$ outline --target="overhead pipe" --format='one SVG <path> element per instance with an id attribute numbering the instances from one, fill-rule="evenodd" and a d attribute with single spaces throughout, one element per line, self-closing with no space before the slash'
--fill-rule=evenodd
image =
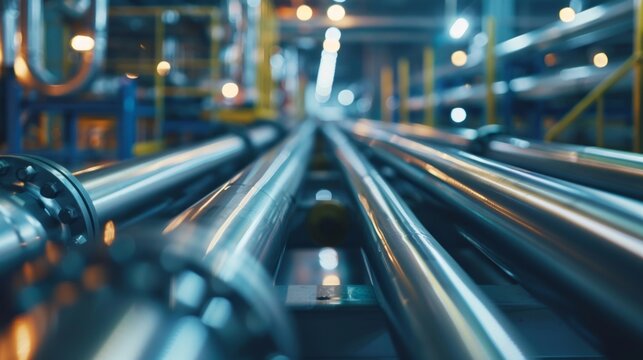
<path id="1" fill-rule="evenodd" d="M 388 132 L 361 124 L 347 125 L 346 130 L 356 139 L 367 146 L 375 156 L 396 169 L 404 176 L 449 206 L 454 212 L 457 220 L 477 233 L 473 244 L 511 273 L 524 287 L 574 325 L 582 327 L 582 332 L 612 356 L 627 356 L 640 352 L 643 336 L 643 289 L 640 285 L 643 268 L 643 204 L 605 193 L 516 169 L 454 149 L 431 147 Z"/>
<path id="2" fill-rule="evenodd" d="M 201 360 L 203 351 L 215 354 L 214 358 L 235 359 L 297 358 L 297 345 L 288 315 L 281 301 L 274 291 L 272 278 L 285 246 L 284 233 L 288 226 L 288 217 L 295 208 L 295 197 L 304 179 L 313 148 L 315 125 L 309 122 L 303 124 L 279 145 L 248 166 L 227 182 L 164 225 L 163 230 L 142 236 L 137 241 L 117 239 L 109 250 L 114 256 L 101 266 L 111 279 L 104 285 L 111 291 L 90 291 L 60 314 L 56 324 L 48 328 L 41 346 L 36 350 L 36 354 L 54 354 L 62 358 L 86 358 L 105 353 L 110 358 L 155 358 L 166 353 L 165 346 L 176 345 L 183 350 L 177 357 Z M 173 333 L 173 323 L 166 327 L 159 319 L 166 318 L 190 319 L 198 330 L 194 336 L 176 339 Z M 100 307 L 100 321 L 82 321 L 101 303 L 109 303 L 113 299 L 117 305 Z M 137 341 L 113 334 L 131 334 Z M 145 320 L 147 313 L 156 314 L 149 320 Z M 123 301 L 131 311 L 123 311 Z"/>
<path id="3" fill-rule="evenodd" d="M 634 2 L 629 0 L 617 1 L 592 7 L 577 14 L 573 22 L 565 23 L 558 21 L 543 27 L 499 43 L 495 47 L 495 53 L 499 61 L 503 59 L 522 54 L 529 51 L 535 51 L 554 48 L 558 45 L 568 48 L 571 46 L 578 47 L 596 42 L 622 32 L 633 27 Z M 463 72 L 470 73 L 476 70 L 480 70 L 485 60 L 481 57 L 469 61 L 466 66 L 459 68 L 448 66 L 438 69 L 436 74 L 437 78 L 456 75 L 462 75 Z"/>
<path id="4" fill-rule="evenodd" d="M 137 214 L 156 212 L 166 209 L 187 192 L 198 192 L 211 183 L 198 184 L 199 180 L 217 175 L 216 170 L 225 173 L 240 165 L 271 144 L 279 137 L 279 131 L 274 125 L 264 124 L 248 130 L 246 134 L 229 134 L 211 141 L 154 156 L 126 161 L 114 165 L 91 167 L 73 174 L 52 161 L 34 156 L 0 156 L 0 221 L 4 226 L 0 227 L 0 272 L 18 265 L 43 253 L 48 241 L 71 247 L 82 247 L 104 241 L 109 242 L 115 228 Z M 197 188 L 189 185 L 198 183 Z"/>
<path id="5" fill-rule="evenodd" d="M 322 129 L 353 193 L 355 201 L 369 237 L 364 246 L 384 309 L 405 347 L 405 354 L 416 359 L 518 359 L 530 357 L 522 342 L 501 314 L 446 251 L 420 223 L 400 198 L 365 158 L 360 154 L 337 127 L 329 125 Z"/>
<path id="6" fill-rule="evenodd" d="M 0 14 L 1 18 L 0 27 L 0 76 L 2 76 L 4 71 L 12 67 L 13 65 L 15 54 L 15 38 L 17 27 L 18 9 L 17 4 L 17 0 L 9 0 L 0 3 Z"/>
<path id="7" fill-rule="evenodd" d="M 81 52 L 81 62 L 77 71 L 71 78 L 61 82 L 50 71 L 43 67 L 44 52 L 41 27 L 44 23 L 42 0 L 20 0 L 20 28 L 21 40 L 18 53 L 15 62 L 15 70 L 18 81 L 25 87 L 34 89 L 48 96 L 60 96 L 67 95 L 80 90 L 88 85 L 104 62 L 107 44 L 107 24 L 108 0 L 91 0 L 92 6 L 88 7 L 84 6 L 84 1 L 78 1 L 63 6 L 67 13 L 71 13 L 80 20 L 91 19 L 91 31 L 83 35 L 90 36 L 94 41 L 93 49 Z"/>
<path id="8" fill-rule="evenodd" d="M 462 128 L 443 130 L 418 124 L 407 125 L 401 124 L 389 124 L 361 119 L 359 123 L 394 132 L 399 135 L 430 144 L 456 147 L 474 154 L 532 171 L 633 198 L 643 201 L 643 155 L 633 153 L 595 147 L 546 143 L 503 135 L 500 127 L 484 127 L 478 130 Z"/>

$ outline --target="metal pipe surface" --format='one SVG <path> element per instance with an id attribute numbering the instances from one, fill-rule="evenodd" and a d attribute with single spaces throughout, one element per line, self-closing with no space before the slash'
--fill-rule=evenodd
<path id="1" fill-rule="evenodd" d="M 338 129 L 333 126 L 326 126 L 323 130 L 351 188 L 370 237 L 365 247 L 385 310 L 405 346 L 409 356 L 418 359 L 516 359 L 527 358 L 527 354 L 517 336 L 500 313 L 460 267 L 421 224 L 399 197 Z"/>
<path id="2" fill-rule="evenodd" d="M 101 225 L 109 221 L 119 222 L 126 219 L 133 211 L 158 204 L 174 191 L 180 191 L 191 182 L 212 173 L 224 164 L 234 162 L 242 163 L 243 157 L 253 150 L 246 141 L 251 142 L 254 149 L 263 149 L 275 142 L 279 135 L 278 129 L 270 125 L 260 125 L 247 131 L 247 139 L 235 134 L 226 135 L 205 143 L 149 157 L 130 160 L 103 167 L 93 167 L 73 173 L 88 193 L 93 203 Z"/>
<path id="3" fill-rule="evenodd" d="M 448 205 L 461 217 L 463 223 L 475 229 L 479 241 L 474 244 L 509 271 L 531 292 L 556 310 L 561 316 L 591 332 L 592 336 L 609 355 L 631 354 L 641 350 L 643 335 L 643 290 L 639 283 L 643 273 L 643 204 L 601 192 L 516 169 L 457 150 L 433 148 L 408 139 L 363 125 L 347 126 L 347 130 L 383 161 Z"/>
<path id="4" fill-rule="evenodd" d="M 643 155 L 633 153 L 595 147 L 546 143 L 502 135 L 492 135 L 486 138 L 483 134 L 473 129 L 464 129 L 442 130 L 418 124 L 407 125 L 401 124 L 389 124 L 375 121 L 361 120 L 358 123 L 393 132 L 404 137 L 431 144 L 456 147 L 490 159 L 583 185 L 641 200 L 643 200 Z"/>
<path id="5" fill-rule="evenodd" d="M 174 241 L 181 246 L 191 247 L 192 251 L 206 257 L 210 254 L 225 253 L 232 255 L 226 261 L 234 262 L 242 258 L 254 259 L 270 273 L 274 272 L 284 247 L 284 239 L 280 235 L 285 227 L 285 219 L 293 207 L 294 197 L 304 178 L 313 147 L 315 126 L 312 122 L 307 122 L 302 125 L 280 145 L 260 158 L 218 189 L 178 216 L 165 228 L 164 233 L 173 236 Z"/>
<path id="6" fill-rule="evenodd" d="M 310 121 L 301 125 L 281 144 L 247 167 L 228 182 L 170 221 L 162 232 L 166 236 L 169 251 L 197 259 L 201 265 L 209 270 L 209 276 L 230 292 L 237 294 L 246 306 L 259 314 L 263 325 L 271 335 L 277 349 L 291 358 L 296 357 L 297 347 L 287 316 L 284 312 L 283 306 L 273 292 L 272 280 L 285 246 L 284 232 L 288 224 L 287 220 L 295 204 L 295 197 L 304 179 L 313 149 L 316 126 Z"/>

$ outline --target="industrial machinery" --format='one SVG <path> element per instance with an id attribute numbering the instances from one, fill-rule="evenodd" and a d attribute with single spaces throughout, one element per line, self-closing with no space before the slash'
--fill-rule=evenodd
<path id="1" fill-rule="evenodd" d="M 3 203 L 18 211 L 4 214 L 6 234 L 31 235 L 36 252 L 3 252 L 4 277 L 10 286 L 3 296 L 2 357 L 12 357 L 24 350 L 29 357 L 100 358 L 256 358 L 273 359 L 321 357 L 459 358 L 620 357 L 639 352 L 643 335 L 642 294 L 637 284 L 641 271 L 642 207 L 641 202 L 485 159 L 452 146 L 423 144 L 410 139 L 423 133 L 367 121 L 322 122 L 307 121 L 294 127 L 280 144 L 265 150 L 280 134 L 269 124 L 249 129 L 245 140 L 233 134 L 206 144 L 153 157 L 70 174 L 35 157 L 4 157 L 11 170 L 4 177 L 19 177 L 4 188 Z M 65 216 L 45 217 L 56 203 L 43 199 L 55 189 L 67 206 L 76 197 L 93 206 L 91 222 L 78 209 L 78 229 L 63 222 Z M 196 179 L 216 169 L 221 180 L 223 163 L 243 159 L 244 149 L 251 146 L 265 153 L 218 188 L 212 178 L 198 186 Z M 78 232 L 102 245 L 79 252 L 68 237 Z M 193 182 L 195 191 L 175 192 Z M 126 219 L 144 219 L 123 227 Z M 22 340 L 30 343 L 28 351 L 20 347 Z M 207 188 L 213 191 L 197 202 Z"/>
<path id="2" fill-rule="evenodd" d="M 570 1 L 554 22 L 553 0 L 340 1 L 243 0 L 168 2 L 149 0 L 3 0 L 0 7 L 0 142 L 5 145 L 0 161 L 0 358 L 7 359 L 567 359 L 642 358 L 643 342 L 643 174 L 641 102 L 643 86 L 643 1 Z M 595 140 L 596 147 L 552 142 L 563 139 L 580 145 Z M 632 99 L 620 96 L 630 86 Z"/>

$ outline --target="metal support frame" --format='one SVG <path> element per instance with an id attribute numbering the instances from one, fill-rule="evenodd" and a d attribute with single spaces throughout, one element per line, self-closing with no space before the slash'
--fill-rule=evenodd
<path id="1" fill-rule="evenodd" d="M 409 101 L 410 91 L 410 64 L 408 58 L 400 58 L 397 63 L 398 81 L 399 114 L 399 123 L 409 123 L 410 121 Z"/>
<path id="2" fill-rule="evenodd" d="M 381 116 L 382 121 L 387 122 L 392 122 L 392 114 L 390 110 L 387 105 L 388 100 L 392 97 L 393 93 L 393 71 L 390 65 L 384 65 L 380 71 L 380 94 Z"/>
<path id="3" fill-rule="evenodd" d="M 634 79 L 632 92 L 633 114 L 633 152 L 643 152 L 643 128 L 641 110 L 643 98 L 642 99 L 643 85 L 643 66 L 641 63 L 643 60 L 643 7 L 642 0 L 636 0 L 635 7 L 635 29 L 633 49 L 636 60 L 633 65 Z"/>
<path id="4" fill-rule="evenodd" d="M 424 49 L 423 60 L 423 66 L 424 104 L 424 123 L 429 126 L 435 126 L 435 108 L 433 100 L 435 87 L 435 53 L 434 48 L 428 47 Z"/>
<path id="5" fill-rule="evenodd" d="M 486 112 L 486 124 L 493 124 L 497 123 L 496 114 L 496 101 L 493 86 L 496 76 L 496 58 L 495 54 L 496 40 L 496 25 L 494 16 L 487 19 L 486 30 L 488 40 L 486 48 L 485 78 Z"/>

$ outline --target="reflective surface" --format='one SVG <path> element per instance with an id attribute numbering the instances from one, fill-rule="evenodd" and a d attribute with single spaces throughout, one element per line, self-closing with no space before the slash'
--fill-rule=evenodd
<path id="1" fill-rule="evenodd" d="M 462 223 L 479 235 L 475 244 L 504 267 L 510 270 L 523 285 L 573 323 L 583 325 L 598 339 L 609 354 L 630 354 L 640 348 L 643 335 L 643 289 L 640 285 L 643 265 L 643 204 L 512 168 L 459 151 L 434 148 L 394 135 L 363 126 L 357 126 L 351 129 L 354 136 L 373 150 L 377 156 L 454 209 L 462 218 Z"/>
<path id="2" fill-rule="evenodd" d="M 337 128 L 328 126 L 324 131 L 354 193 L 361 213 L 371 238 L 365 246 L 380 293 L 380 298 L 409 355 L 416 359 L 445 358 L 461 359 L 494 358 L 519 359 L 527 356 L 517 338 L 503 317 L 455 262 L 419 222 L 407 207 L 364 158 L 360 155 Z"/>
<path id="3" fill-rule="evenodd" d="M 227 135 L 206 143 L 159 155 L 127 161 L 106 167 L 91 168 L 74 173 L 88 192 L 94 203 L 101 226 L 111 220 L 117 223 L 126 219 L 138 210 L 162 205 L 171 196 L 175 196 L 199 181 L 201 177 L 217 175 L 216 169 L 229 162 L 236 161 L 230 165 L 233 169 L 243 164 L 243 157 L 251 152 L 241 136 Z M 262 149 L 274 142 L 279 137 L 276 127 L 265 125 L 249 129 L 247 134 L 255 149 Z"/>
<path id="4" fill-rule="evenodd" d="M 386 124 L 375 121 L 360 120 L 358 124 L 386 130 L 408 138 L 432 144 L 449 146 L 478 153 L 484 157 L 536 172 L 637 199 L 643 200 L 643 156 L 639 154 L 595 147 L 545 143 L 506 136 L 495 135 L 486 140 L 476 142 L 478 131 L 471 129 L 442 130 L 418 124 L 407 125 L 401 124 Z"/>
<path id="5" fill-rule="evenodd" d="M 240 295 L 272 330 L 272 337 L 280 350 L 289 356 L 296 354 L 296 345 L 288 319 L 281 304 L 275 295 L 271 280 L 285 246 L 284 232 L 287 227 L 287 219 L 294 206 L 294 198 L 305 176 L 314 144 L 315 125 L 307 121 L 292 133 L 283 143 L 260 158 L 218 189 L 178 216 L 167 225 L 163 232 L 168 238 L 170 248 L 197 258 L 210 270 L 212 277 L 222 282 L 232 291 Z"/>

